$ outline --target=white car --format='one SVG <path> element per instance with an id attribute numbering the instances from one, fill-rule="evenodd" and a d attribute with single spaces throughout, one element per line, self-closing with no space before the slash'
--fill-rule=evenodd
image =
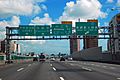
<path id="1" fill-rule="evenodd" d="M 55 61 L 55 58 L 51 58 L 50 61 Z"/>

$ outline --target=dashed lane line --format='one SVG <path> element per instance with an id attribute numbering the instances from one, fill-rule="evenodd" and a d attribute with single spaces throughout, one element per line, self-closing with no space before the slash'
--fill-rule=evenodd
<path id="1" fill-rule="evenodd" d="M 92 71 L 93 70 L 85 67 L 83 67 L 81 68 L 88 71 Z"/>
<path id="2" fill-rule="evenodd" d="M 50 66 L 53 66 L 51 63 Z"/>
<path id="3" fill-rule="evenodd" d="M 18 72 L 24 69 L 25 68 L 21 68 L 17 70 Z"/>
<path id="4" fill-rule="evenodd" d="M 110 69 L 117 69 L 114 67 L 110 67 Z"/>
<path id="5" fill-rule="evenodd" d="M 64 78 L 62 77 L 60 77 L 60 80 L 64 80 Z"/>
<path id="6" fill-rule="evenodd" d="M 27 65 L 30 66 L 31 66 L 31 64 Z"/>
<path id="7" fill-rule="evenodd" d="M 53 70 L 56 71 L 56 68 L 53 67 Z"/>

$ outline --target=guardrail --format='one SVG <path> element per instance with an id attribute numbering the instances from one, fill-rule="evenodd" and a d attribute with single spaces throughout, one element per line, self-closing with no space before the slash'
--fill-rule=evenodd
<path id="1" fill-rule="evenodd" d="M 16 55 L 11 55 L 10 59 L 13 60 L 23 60 L 28 59 L 32 59 L 34 57 L 28 56 Z M 4 55 L 0 55 L 0 61 L 5 60 L 6 60 L 6 56 Z"/>

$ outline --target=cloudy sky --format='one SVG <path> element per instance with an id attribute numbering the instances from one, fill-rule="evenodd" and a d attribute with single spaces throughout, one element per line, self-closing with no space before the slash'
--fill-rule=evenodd
<path id="1" fill-rule="evenodd" d="M 18 27 L 20 25 L 41 24 L 39 25 L 49 24 L 60 23 L 60 21 L 65 20 L 69 20 L 74 22 L 78 21 L 78 19 L 79 17 L 81 21 L 85 21 L 88 19 L 98 19 L 99 21 L 99 26 L 108 26 L 108 24 L 111 18 L 116 14 L 120 12 L 120 10 L 116 10 L 119 8 L 120 8 L 120 0 L 0 0 L 0 39 L 4 39 L 5 37 L 5 27 L 8 26 L 14 26 Z M 37 53 L 43 52 L 48 53 L 56 53 L 60 52 L 65 53 L 69 53 L 69 41 L 67 40 L 57 40 L 59 41 L 54 40 L 52 41 L 23 41 L 19 42 L 21 45 L 22 52 L 26 52 L 33 51 Z M 105 47 L 106 41 L 104 40 L 99 40 L 99 46 L 103 46 L 103 50 L 106 50 L 106 45 Z M 81 42 L 81 50 L 83 46 Z M 112 8 L 116 9 L 112 11 L 111 10 Z"/>

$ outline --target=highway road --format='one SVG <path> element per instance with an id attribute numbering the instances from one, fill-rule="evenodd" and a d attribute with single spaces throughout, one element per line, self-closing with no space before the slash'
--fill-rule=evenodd
<path id="1" fill-rule="evenodd" d="M 120 65 L 111 64 L 101 63 L 94 62 L 78 61 L 69 61 L 61 62 L 57 60 L 58 61 L 49 61 L 49 60 L 43 63 L 39 62 L 30 62 L 15 64 L 7 65 L 9 66 L 4 66 L 0 67 L 0 80 L 120 80 Z"/>

